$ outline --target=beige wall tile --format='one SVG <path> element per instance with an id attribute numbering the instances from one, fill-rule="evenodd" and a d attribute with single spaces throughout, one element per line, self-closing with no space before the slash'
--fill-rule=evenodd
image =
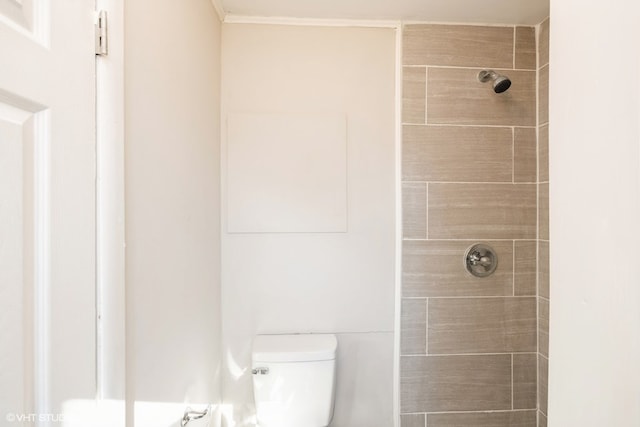
<path id="1" fill-rule="evenodd" d="M 494 410 L 511 409 L 511 355 L 483 355 L 479 356 L 401 356 L 401 412 L 436 412 L 459 411 Z"/>
<path id="2" fill-rule="evenodd" d="M 535 128 L 514 128 L 514 147 L 513 151 L 514 159 L 514 182 L 537 182 L 537 133 Z"/>
<path id="3" fill-rule="evenodd" d="M 547 427 L 547 418 L 542 412 L 538 411 L 538 427 Z"/>
<path id="4" fill-rule="evenodd" d="M 538 316 L 539 314 L 538 323 L 539 327 L 538 328 L 539 335 L 538 342 L 539 353 L 547 357 L 548 357 L 549 339 L 549 300 L 542 298 L 538 298 Z"/>
<path id="5" fill-rule="evenodd" d="M 426 84 L 426 68 L 422 67 L 403 67 L 403 98 L 402 123 L 412 123 L 421 124 L 425 123 Z"/>
<path id="6" fill-rule="evenodd" d="M 427 183 L 403 183 L 402 188 L 403 231 L 403 237 L 414 239 L 426 239 L 427 233 Z"/>
<path id="7" fill-rule="evenodd" d="M 403 162 L 402 166 L 403 180 L 408 181 L 481 182 L 512 182 L 512 132 L 510 128 L 467 127 L 452 126 L 403 126 Z"/>
<path id="8" fill-rule="evenodd" d="M 401 355 L 418 354 L 426 354 L 426 339 L 427 299 L 403 299 L 401 306 Z"/>
<path id="9" fill-rule="evenodd" d="M 513 27 L 470 26 L 460 25 L 424 25 L 405 25 L 403 35 L 403 65 L 421 65 L 470 66 L 497 68 L 513 68 Z"/>
<path id="10" fill-rule="evenodd" d="M 431 298 L 428 303 L 428 354 L 496 353 L 509 352 L 536 352 L 537 342 L 536 297 L 508 297 L 504 298 Z"/>
<path id="11" fill-rule="evenodd" d="M 487 413 L 470 413 L 428 414 L 428 427 L 536 427 L 536 411 L 511 411 L 509 412 Z"/>
<path id="12" fill-rule="evenodd" d="M 538 138 L 539 154 L 539 182 L 549 182 L 549 156 L 548 152 L 549 148 L 549 132 L 548 125 L 544 125 L 539 128 Z"/>
<path id="13" fill-rule="evenodd" d="M 538 277 L 538 295 L 545 298 L 549 299 L 550 295 L 549 290 L 550 281 L 549 274 L 549 242 L 544 241 L 540 241 L 539 244 Z"/>
<path id="14" fill-rule="evenodd" d="M 542 413 L 546 415 L 547 414 L 548 398 L 548 360 L 542 356 L 538 356 L 538 388 L 539 404 L 539 408 Z"/>
<path id="15" fill-rule="evenodd" d="M 431 240 L 427 241 L 403 241 L 402 293 L 404 297 L 470 296 L 501 296 L 512 295 L 513 287 L 513 250 L 511 241 L 486 242 L 497 252 L 499 259 L 497 270 L 491 276 L 484 278 L 478 278 L 469 274 L 463 266 L 463 259 L 467 248 L 477 242 L 473 241 L 444 241 Z"/>
<path id="16" fill-rule="evenodd" d="M 549 63 L 549 37 L 550 21 L 548 17 L 546 20 L 541 23 L 538 36 L 539 40 L 538 42 L 539 46 L 539 67 L 543 66 Z"/>
<path id="17" fill-rule="evenodd" d="M 539 185 L 539 198 L 538 202 L 539 206 L 539 238 L 543 240 L 549 240 L 549 183 L 543 183 Z"/>
<path id="18" fill-rule="evenodd" d="M 425 427 L 426 418 L 426 414 L 402 414 L 401 417 L 401 427 Z"/>
<path id="19" fill-rule="evenodd" d="M 537 295 L 537 241 L 531 241 L 515 241 L 514 267 L 515 271 L 514 278 L 514 295 L 518 296 L 531 295 Z"/>
<path id="20" fill-rule="evenodd" d="M 540 69 L 539 76 L 539 114 L 538 123 L 543 124 L 548 123 L 549 119 L 549 64 Z"/>
<path id="21" fill-rule="evenodd" d="M 428 194 L 428 225 L 430 238 L 440 239 L 534 239 L 536 235 L 536 184 L 430 184 Z"/>
<path id="22" fill-rule="evenodd" d="M 537 354 L 533 353 L 529 354 L 513 354 L 513 409 L 537 409 Z"/>
<path id="23" fill-rule="evenodd" d="M 532 71 L 516 71 L 512 70 L 502 71 L 512 79 L 512 85 L 509 90 L 501 94 L 495 94 L 490 83 L 482 83 L 478 81 L 477 76 L 480 69 L 429 68 L 427 72 L 427 124 L 501 125 L 506 126 L 536 126 L 536 73 Z"/>
<path id="24" fill-rule="evenodd" d="M 535 70 L 537 65 L 535 27 L 527 27 L 520 26 L 516 27 L 515 68 L 520 69 L 530 69 Z"/>

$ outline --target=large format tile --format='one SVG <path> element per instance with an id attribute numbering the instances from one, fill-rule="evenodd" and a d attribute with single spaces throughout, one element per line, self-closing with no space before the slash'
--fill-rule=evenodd
<path id="1" fill-rule="evenodd" d="M 549 183 L 543 183 L 539 185 L 539 198 L 538 202 L 539 206 L 539 239 L 545 240 L 549 240 Z"/>
<path id="2" fill-rule="evenodd" d="M 426 414 L 401 414 L 401 427 L 425 427 L 426 418 Z"/>
<path id="3" fill-rule="evenodd" d="M 426 239 L 427 233 L 427 183 L 402 183 L 402 204 L 403 226 L 403 237 L 414 239 Z"/>
<path id="4" fill-rule="evenodd" d="M 450 25 L 441 25 L 422 24 L 418 25 L 405 25 L 403 33 L 403 65 L 436 65 L 499 68 L 513 68 L 513 27 Z"/>
<path id="5" fill-rule="evenodd" d="M 485 355 L 481 356 L 401 356 L 401 412 L 435 412 L 458 411 L 493 410 L 511 409 L 511 355 Z"/>
<path id="6" fill-rule="evenodd" d="M 428 305 L 428 354 L 496 353 L 511 352 L 535 352 L 537 340 L 536 297 L 504 297 L 502 298 L 458 298 L 430 299 Z"/>
<path id="7" fill-rule="evenodd" d="M 484 413 L 479 412 L 473 413 L 428 414 L 428 427 L 536 427 L 536 410 L 533 411 L 514 411 L 506 412 Z"/>
<path id="8" fill-rule="evenodd" d="M 528 182 L 533 183 L 537 181 L 537 133 L 535 128 L 514 128 L 514 145 L 513 149 L 514 161 L 514 168 L 513 170 L 514 182 Z"/>
<path id="9" fill-rule="evenodd" d="M 544 241 L 540 241 L 539 244 L 538 277 L 538 295 L 545 298 L 550 299 L 550 289 L 549 266 L 549 242 Z"/>
<path id="10" fill-rule="evenodd" d="M 548 17 L 547 19 L 541 23 L 539 31 L 539 67 L 543 66 L 549 63 L 549 59 L 550 25 L 550 21 Z"/>
<path id="11" fill-rule="evenodd" d="M 440 239 L 536 239 L 536 184 L 429 184 L 428 226 L 430 238 Z"/>
<path id="12" fill-rule="evenodd" d="M 403 98 L 402 123 L 414 123 L 421 124 L 425 122 L 426 85 L 426 69 L 423 67 L 404 67 L 403 72 Z"/>
<path id="13" fill-rule="evenodd" d="M 513 354 L 513 409 L 537 409 L 537 354 L 533 353 L 529 354 Z"/>
<path id="14" fill-rule="evenodd" d="M 401 355 L 418 354 L 426 354 L 426 335 L 427 301 L 424 299 L 402 299 L 401 310 Z"/>
<path id="15" fill-rule="evenodd" d="M 539 113 L 538 124 L 544 124 L 549 121 L 549 64 L 540 69 L 539 74 Z"/>
<path id="16" fill-rule="evenodd" d="M 544 125 L 539 128 L 539 144 L 539 182 L 549 182 L 549 152 L 548 154 L 549 146 L 549 130 L 548 125 Z"/>
<path id="17" fill-rule="evenodd" d="M 539 335 L 538 341 L 539 339 L 539 353 L 547 357 L 548 357 L 549 343 L 549 301 L 544 298 L 538 298 L 538 309 L 539 317 L 538 321 Z"/>
<path id="18" fill-rule="evenodd" d="M 493 93 L 492 84 L 479 82 L 477 76 L 480 69 L 429 68 L 427 72 L 427 124 L 450 124 L 516 126 L 536 126 L 536 71 L 495 70 L 509 76 L 512 82 L 511 88 L 507 91 L 500 94 Z"/>
<path id="19" fill-rule="evenodd" d="M 519 26 L 516 27 L 515 52 L 515 68 L 520 69 L 526 69 L 535 70 L 537 65 L 536 46 L 536 40 L 535 27 L 529 27 Z"/>
<path id="20" fill-rule="evenodd" d="M 533 240 L 523 241 L 519 240 L 514 242 L 514 247 L 515 251 L 514 258 L 514 267 L 515 271 L 514 278 L 514 295 L 521 296 L 533 296 L 537 294 L 537 242 Z"/>
<path id="21" fill-rule="evenodd" d="M 542 356 L 538 356 L 538 390 L 539 408 L 542 413 L 547 414 L 548 400 L 548 360 Z"/>
<path id="22" fill-rule="evenodd" d="M 512 182 L 512 132 L 510 128 L 467 127 L 452 126 L 403 126 L 403 158 L 402 165 L 403 181 L 457 182 Z"/>
<path id="23" fill-rule="evenodd" d="M 468 273 L 463 266 L 463 259 L 467 248 L 477 242 L 473 241 L 444 241 L 431 240 L 427 241 L 403 241 L 402 293 L 404 297 L 473 296 L 501 296 L 512 295 L 513 289 L 513 246 L 511 241 L 503 241 L 487 242 L 498 254 L 499 260 L 497 269 L 491 276 L 484 278 L 477 278 Z"/>
<path id="24" fill-rule="evenodd" d="M 538 427 L 547 427 L 547 417 L 540 411 L 538 411 Z"/>

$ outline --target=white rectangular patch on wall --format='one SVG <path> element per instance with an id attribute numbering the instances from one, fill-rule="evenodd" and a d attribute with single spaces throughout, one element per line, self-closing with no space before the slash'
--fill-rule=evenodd
<path id="1" fill-rule="evenodd" d="M 231 233 L 347 232 L 347 119 L 345 114 L 230 114 L 228 118 L 227 159 L 227 231 Z"/>

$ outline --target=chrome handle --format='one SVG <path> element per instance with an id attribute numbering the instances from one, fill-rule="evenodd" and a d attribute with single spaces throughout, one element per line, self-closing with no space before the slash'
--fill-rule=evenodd
<path id="1" fill-rule="evenodd" d="M 210 414 L 211 408 L 211 404 L 203 411 L 195 411 L 188 407 L 185 410 L 183 417 L 181 421 L 181 427 L 185 427 L 190 421 L 201 419 Z"/>
<path id="2" fill-rule="evenodd" d="M 474 276 L 479 277 L 486 277 L 492 274 L 497 269 L 498 259 L 496 252 L 489 246 L 485 244 L 475 244 L 467 249 L 464 256 L 464 265 L 468 272 Z"/>

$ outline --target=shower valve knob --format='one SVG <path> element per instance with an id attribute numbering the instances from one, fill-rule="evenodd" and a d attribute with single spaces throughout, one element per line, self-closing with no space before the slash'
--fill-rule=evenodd
<path id="1" fill-rule="evenodd" d="M 476 244 L 467 249 L 464 258 L 464 264 L 467 271 L 474 276 L 479 277 L 486 277 L 492 274 L 497 269 L 497 256 L 494 250 L 489 246 L 485 244 Z"/>

